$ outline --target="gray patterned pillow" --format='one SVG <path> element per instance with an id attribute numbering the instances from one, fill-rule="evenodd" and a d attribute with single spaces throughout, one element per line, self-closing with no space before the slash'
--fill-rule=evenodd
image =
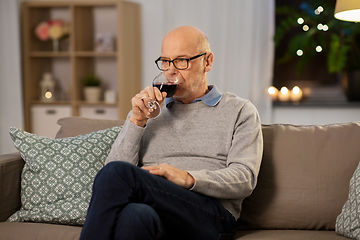
<path id="1" fill-rule="evenodd" d="M 93 180 L 100 169 L 101 169 L 114 141 L 122 127 L 119 126 L 79 136 L 59 139 L 54 139 L 43 137 L 12 127 L 9 132 L 15 146 L 17 148 L 25 162 L 22 174 L 21 185 L 21 199 L 22 205 L 21 209 L 12 215 L 7 221 L 14 222 L 25 222 L 23 221 L 56 223 L 74 225 L 82 225 L 85 220 L 89 203 L 91 197 Z"/>
<path id="2" fill-rule="evenodd" d="M 348 200 L 345 203 L 339 216 L 337 216 L 335 229 L 337 233 L 348 237 L 360 240 L 360 162 L 350 181 L 350 184 Z"/>

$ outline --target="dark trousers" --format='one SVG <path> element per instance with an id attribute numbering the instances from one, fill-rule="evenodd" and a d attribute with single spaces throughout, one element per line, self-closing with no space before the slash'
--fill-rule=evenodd
<path id="1" fill-rule="evenodd" d="M 161 177 L 150 174 L 149 172 L 131 164 L 123 162 L 113 162 L 106 165 L 96 176 L 93 188 L 93 193 L 85 223 L 79 240 L 103 240 L 124 239 L 145 240 L 150 239 L 189 240 L 193 239 L 216 240 L 231 239 L 236 225 L 235 219 L 217 200 L 183 188 Z"/>

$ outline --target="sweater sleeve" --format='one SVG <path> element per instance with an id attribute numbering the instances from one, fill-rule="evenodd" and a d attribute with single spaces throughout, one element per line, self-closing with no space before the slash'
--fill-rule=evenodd
<path id="1" fill-rule="evenodd" d="M 263 143 L 260 119 L 256 109 L 250 102 L 247 102 L 239 111 L 237 119 L 234 127 L 232 143 L 228 153 L 227 159 L 226 168 L 213 171 L 208 170 L 192 171 L 188 171 L 195 179 L 195 183 L 191 190 L 213 197 L 223 199 L 242 199 L 250 195 L 256 185 L 262 157 Z"/>
<path id="2" fill-rule="evenodd" d="M 105 161 L 105 165 L 106 164 L 113 161 L 123 161 L 131 163 L 138 166 L 139 158 L 139 154 L 138 156 L 140 145 L 141 139 L 145 130 L 145 128 L 140 127 L 134 124 L 127 119 L 123 127 L 115 141 L 108 156 Z"/>

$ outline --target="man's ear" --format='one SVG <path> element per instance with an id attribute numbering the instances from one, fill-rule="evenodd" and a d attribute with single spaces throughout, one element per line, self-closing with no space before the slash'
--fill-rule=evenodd
<path id="1" fill-rule="evenodd" d="M 209 72 L 211 70 L 214 60 L 214 54 L 211 52 L 210 52 L 206 54 L 205 59 L 205 72 Z"/>

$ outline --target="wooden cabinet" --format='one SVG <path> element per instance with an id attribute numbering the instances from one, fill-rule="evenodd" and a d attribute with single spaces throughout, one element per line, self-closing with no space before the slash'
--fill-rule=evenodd
<path id="1" fill-rule="evenodd" d="M 53 105 L 47 104 L 49 105 L 39 104 L 33 104 L 30 109 L 31 113 L 31 128 L 33 132 L 41 136 L 49 137 L 50 138 L 54 138 L 60 127 L 57 123 L 58 119 L 66 117 L 70 117 L 72 115 L 71 106 L 69 105 Z"/>
<path id="2" fill-rule="evenodd" d="M 25 130 L 34 132 L 32 121 L 37 118 L 31 115 L 36 113 L 31 110 L 34 105 L 38 106 L 67 107 L 71 109 L 71 116 L 77 116 L 90 117 L 94 114 L 86 114 L 101 109 L 111 109 L 111 116 L 117 115 L 117 119 L 124 119 L 131 108 L 131 99 L 141 88 L 141 59 L 140 8 L 138 4 L 124 1 L 102 1 L 38 1 L 24 2 L 22 10 L 23 80 L 23 85 L 25 120 Z M 41 22 L 53 19 L 61 19 L 69 23 L 69 37 L 59 40 L 59 50 L 55 52 L 52 40 L 44 41 L 39 40 L 34 32 L 37 25 Z M 82 79 L 89 74 L 97 74 L 102 80 L 102 91 L 111 90 L 117 92 L 117 102 L 109 104 L 102 100 L 97 103 L 88 103 L 84 100 Z M 40 82 L 44 73 L 51 73 L 56 82 L 55 100 L 50 102 L 40 101 Z M 95 50 L 95 36 L 102 33 L 114 36 L 114 50 L 100 52 Z"/>
<path id="3" fill-rule="evenodd" d="M 80 114 L 78 114 L 82 117 L 86 117 L 96 119 L 102 119 L 117 120 L 118 118 L 118 110 L 116 107 L 106 106 L 99 106 L 95 107 L 91 106 L 82 106 L 80 109 Z"/>

